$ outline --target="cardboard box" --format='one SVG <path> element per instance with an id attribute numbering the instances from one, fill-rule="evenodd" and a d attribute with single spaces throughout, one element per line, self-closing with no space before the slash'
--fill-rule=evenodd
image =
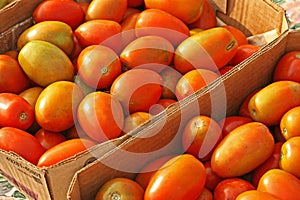
<path id="1" fill-rule="evenodd" d="M 118 148 L 82 169 L 75 174 L 68 192 L 68 199 L 77 200 L 93 199 L 102 184 L 112 178 L 119 177 L 125 177 L 133 179 L 143 166 L 156 158 L 166 155 L 178 154 L 183 153 L 181 146 L 180 129 L 183 126 L 177 126 L 186 123 L 186 119 L 193 117 L 195 113 L 193 110 L 198 104 L 202 114 L 212 116 L 217 120 L 223 119 L 225 113 L 228 116 L 238 114 L 239 107 L 247 95 L 256 89 L 267 85 L 272 82 L 272 75 L 276 64 L 281 56 L 290 51 L 300 49 L 300 31 L 287 32 L 280 37 L 263 48 L 261 52 L 250 60 L 223 77 L 221 82 L 216 83 L 210 90 L 201 92 L 196 94 L 197 98 L 189 98 L 189 103 L 181 106 L 182 111 L 177 107 L 171 107 L 167 112 L 167 120 L 162 130 L 157 132 L 149 129 L 142 130 L 136 135 L 120 145 Z M 228 99 L 224 100 L 218 99 L 225 94 Z M 212 102 L 218 104 L 213 110 Z"/>
<path id="2" fill-rule="evenodd" d="M 204 88 L 193 95 L 172 106 L 164 112 L 156 116 L 150 121 L 144 125 L 132 131 L 131 135 L 137 135 L 134 137 L 127 135 L 109 142 L 102 143 L 87 151 L 77 155 L 72 158 L 51 167 L 39 168 L 33 165 L 16 155 L 0 150 L 0 171 L 30 199 L 66 199 L 68 189 L 75 172 L 82 168 L 88 163 L 97 159 L 108 162 L 117 160 L 120 164 L 120 169 L 126 172 L 118 171 L 113 172 L 107 167 L 100 168 L 95 165 L 91 165 L 91 169 L 95 167 L 102 170 L 92 170 L 93 176 L 83 176 L 84 180 L 82 183 L 87 186 L 91 184 L 95 187 L 87 191 L 85 186 L 80 186 L 82 190 L 82 197 L 86 198 L 91 197 L 99 186 L 99 184 L 111 177 L 122 173 L 126 176 L 133 177 L 137 169 L 140 169 L 142 164 L 159 156 L 165 154 L 172 152 L 181 152 L 177 133 L 190 116 L 198 114 L 201 107 L 201 113 L 206 114 L 210 113 L 210 110 L 217 114 L 216 118 L 229 114 L 236 110 L 238 105 L 227 104 L 234 99 L 239 103 L 243 96 L 225 91 L 223 86 L 221 87 L 223 79 L 219 79 L 208 87 Z M 260 44 L 265 44 L 283 34 L 288 28 L 287 23 L 283 9 L 270 0 L 258 0 L 254 3 L 246 0 L 220 0 L 213 1 L 218 17 L 227 24 L 240 28 L 249 36 L 258 35 L 267 32 L 272 32 L 271 36 L 268 40 L 263 36 Z M 30 17 L 20 22 L 16 19 L 16 24 L 0 34 L 0 53 L 15 48 L 18 35 L 33 23 Z M 138 152 L 144 151 L 145 155 L 139 155 L 137 159 L 133 152 L 133 157 L 129 158 L 119 153 L 123 149 L 127 151 Z M 23 11 L 28 15 L 33 10 L 27 9 Z M 71 192 L 73 199 L 79 199 L 79 196 L 74 196 Z M 260 20 L 253 20 L 254 14 Z M 124 167 L 124 163 L 128 167 L 129 173 Z M 152 154 L 153 148 L 157 150 L 155 154 Z M 134 170 L 130 170 L 132 166 Z M 234 82 L 229 82 L 234 85 Z"/>

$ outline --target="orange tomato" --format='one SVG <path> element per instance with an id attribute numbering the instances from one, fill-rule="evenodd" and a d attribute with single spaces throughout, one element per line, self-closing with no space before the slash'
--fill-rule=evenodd
<path id="1" fill-rule="evenodd" d="M 220 181 L 224 180 L 214 172 L 211 167 L 211 161 L 209 160 L 210 161 L 206 161 L 203 163 L 206 171 L 206 178 L 205 187 L 212 191 L 214 190 L 214 189 Z"/>
<path id="2" fill-rule="evenodd" d="M 127 116 L 124 121 L 124 125 L 122 131 L 123 132 L 122 135 L 126 134 L 128 133 L 142 124 L 150 120 L 151 118 L 151 114 L 147 112 L 134 112 Z"/>
<path id="3" fill-rule="evenodd" d="M 195 69 L 188 72 L 181 77 L 177 82 L 175 91 L 177 99 L 180 100 L 194 93 L 204 87 L 208 85 L 220 77 L 219 76 L 218 74 L 210 70 L 204 69 Z"/>
<path id="4" fill-rule="evenodd" d="M 184 40 L 177 48 L 175 52 L 174 61 L 174 66 L 177 70 L 183 74 L 194 69 L 207 69 L 215 71 L 225 66 L 232 58 L 235 54 L 238 46 L 237 42 L 231 33 L 227 29 L 220 27 L 216 27 L 214 28 L 208 29 L 200 32 Z"/>
<path id="5" fill-rule="evenodd" d="M 122 128 L 124 123 L 124 115 L 121 104 L 115 97 L 110 94 L 103 92 L 99 91 L 95 91 L 85 96 L 83 100 L 80 103 L 77 110 L 77 116 L 79 124 L 83 130 L 88 136 L 97 141 L 101 142 L 118 137 L 121 133 Z"/>
<path id="6" fill-rule="evenodd" d="M 176 87 L 177 83 L 182 76 L 182 74 L 180 73 L 172 67 L 167 67 L 161 71 L 160 74 L 162 78 L 163 82 L 163 89 L 161 97 L 163 99 L 172 99 L 177 100 L 176 94 Z"/>
<path id="7" fill-rule="evenodd" d="M 136 200 L 143 200 L 144 190 L 138 183 L 133 180 L 126 178 L 120 177 L 116 177 L 118 178 L 113 178 L 109 180 L 102 185 L 98 191 L 96 195 L 95 200 L 113 199 Z"/>
<path id="8" fill-rule="evenodd" d="M 18 95 L 22 97 L 31 105 L 34 109 L 37 99 L 44 88 L 43 88 L 39 86 L 34 86 L 36 87 L 31 87 L 25 90 Z"/>
<path id="9" fill-rule="evenodd" d="M 158 73 L 148 69 L 144 69 L 134 68 L 123 73 L 115 79 L 110 89 L 110 93 L 111 93 L 113 97 L 120 101 L 123 107 L 125 114 L 141 111 L 148 112 L 151 106 L 155 104 L 159 100 L 162 93 L 162 88 L 161 86 L 162 82 L 162 78 Z"/>
<path id="10" fill-rule="evenodd" d="M 78 73 L 85 83 L 91 87 L 97 89 L 102 89 L 109 88 L 116 77 L 120 75 L 122 71 L 122 66 L 119 57 L 113 50 L 108 47 L 100 45 L 90 45 L 81 51 L 78 57 L 77 62 Z"/>
<path id="11" fill-rule="evenodd" d="M 296 136 L 300 136 L 300 130 L 299 126 L 300 120 L 300 106 L 297 106 L 287 111 L 282 117 L 280 121 L 280 131 L 284 138 L 287 140 L 291 138 Z"/>
<path id="12" fill-rule="evenodd" d="M 7 92 L 9 92 L 17 94 L 21 92 L 30 87 L 30 81 L 29 79 L 22 69 L 17 60 L 8 55 L 0 55 L 0 93 Z"/>
<path id="13" fill-rule="evenodd" d="M 84 11 L 84 15 L 86 15 L 89 5 L 89 2 L 78 2 L 76 1 L 80 6 L 83 10 Z"/>
<path id="14" fill-rule="evenodd" d="M 293 81 L 300 82 L 300 70 L 299 66 L 300 62 L 300 51 L 291 51 L 286 53 L 279 59 L 279 60 L 276 65 L 275 68 L 273 75 L 273 81 L 285 80 L 289 80 Z"/>
<path id="15" fill-rule="evenodd" d="M 201 160 L 210 160 L 210 156 L 217 144 L 221 141 L 222 137 L 222 133 L 221 129 L 219 125 L 215 120 L 207 116 L 202 115 L 191 118 L 185 126 L 183 130 L 182 137 L 182 144 L 185 152 L 193 155 Z"/>
<path id="16" fill-rule="evenodd" d="M 279 165 L 281 169 L 294 175 L 299 178 L 300 178 L 300 136 L 296 136 L 294 137 L 293 137 L 284 142 L 281 148 L 281 151 Z"/>
<path id="17" fill-rule="evenodd" d="M 43 129 L 39 129 L 34 135 L 34 136 L 41 144 L 44 148 L 46 150 L 64 141 L 66 141 L 66 139 L 64 135 L 60 133 L 48 131 Z"/>
<path id="18" fill-rule="evenodd" d="M 229 62 L 229 64 L 233 66 L 237 65 L 251 56 L 255 53 L 259 51 L 260 49 L 260 47 L 255 45 L 249 44 L 242 44 L 244 45 L 239 45 L 235 54 Z"/>
<path id="19" fill-rule="evenodd" d="M 135 32 L 135 26 L 139 13 L 135 13 L 130 15 L 123 20 L 120 25 L 121 25 L 122 37 L 122 43 L 123 47 L 126 47 L 129 43 L 133 41 L 137 38 Z"/>
<path id="20" fill-rule="evenodd" d="M 280 200 L 280 199 L 276 197 L 269 193 L 265 192 L 263 192 L 255 190 L 249 190 L 244 192 L 243 192 L 236 197 L 236 200 Z"/>
<path id="21" fill-rule="evenodd" d="M 169 106 L 172 104 L 177 102 L 176 100 L 172 99 L 159 99 L 157 103 L 152 106 L 151 107 L 149 111 L 150 114 L 152 115 L 156 115 L 162 112 Z"/>
<path id="22" fill-rule="evenodd" d="M 212 169 L 218 176 L 222 177 L 227 178 L 245 175 L 256 168 L 270 157 L 273 151 L 274 147 L 274 139 L 267 126 L 261 123 L 257 122 L 250 122 L 236 128 L 223 138 L 219 144 L 214 151 L 211 157 L 211 165 Z M 243 159 L 243 162 L 239 161 Z"/>
<path id="23" fill-rule="evenodd" d="M 86 13 L 85 18 L 87 20 L 101 19 L 110 20 L 118 22 L 120 22 L 122 19 L 127 7 L 127 0 L 117 0 L 113 1 L 109 0 L 94 0 L 92 1 L 91 1 L 87 11 L 87 15 Z"/>
<path id="24" fill-rule="evenodd" d="M 76 138 L 77 139 L 73 139 L 67 140 L 56 145 L 44 152 L 40 157 L 37 164 L 38 167 L 48 167 L 56 164 L 73 156 L 90 148 L 97 144 L 93 141 L 88 139 L 84 139 Z"/>
<path id="25" fill-rule="evenodd" d="M 36 102 L 35 108 L 36 120 L 39 125 L 46 130 L 56 132 L 60 132 L 66 130 L 74 125 L 75 121 L 74 116 L 76 116 L 75 112 L 84 95 L 80 87 L 73 82 L 67 81 L 58 81 L 51 84 L 44 89 L 40 94 Z"/>
<path id="26" fill-rule="evenodd" d="M 167 12 L 183 21 L 184 23 L 189 24 L 194 22 L 201 16 L 203 9 L 203 0 L 186 1 L 176 0 L 172 1 L 172 5 L 170 5 L 170 1 L 166 0 L 144 0 L 146 8 L 158 9 Z"/>
<path id="27" fill-rule="evenodd" d="M 229 25 L 225 25 L 221 27 L 225 28 L 230 31 L 236 40 L 239 46 L 244 44 L 248 44 L 247 36 L 240 30 L 237 28 Z"/>
<path id="28" fill-rule="evenodd" d="M 141 12 L 142 11 L 138 9 L 133 7 L 127 7 L 123 16 L 121 23 L 121 25 L 124 21 L 125 20 L 132 15 L 133 15 L 137 14 Z M 129 3 L 128 0 L 127 3 Z"/>
<path id="29" fill-rule="evenodd" d="M 181 200 L 190 199 L 195 199 L 199 196 L 201 192 L 204 187 L 206 176 L 204 167 L 201 161 L 189 154 L 185 154 L 176 156 L 168 161 L 162 166 L 158 170 L 152 177 L 145 191 L 144 200 L 156 200 L 167 199 L 174 200 L 183 199 Z"/>
<path id="30" fill-rule="evenodd" d="M 213 200 L 213 196 L 212 192 L 208 189 L 204 187 L 200 194 L 196 200 Z"/>
<path id="31" fill-rule="evenodd" d="M 271 169 L 264 174 L 259 181 L 257 189 L 258 191 L 265 192 L 269 193 L 276 197 L 280 199 L 291 200 L 299 200 L 300 198 L 299 194 L 300 186 L 300 180 L 295 176 L 281 169 Z"/>

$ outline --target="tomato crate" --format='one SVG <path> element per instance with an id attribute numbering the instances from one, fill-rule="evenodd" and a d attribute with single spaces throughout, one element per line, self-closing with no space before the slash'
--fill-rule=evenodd
<path id="1" fill-rule="evenodd" d="M 198 113 L 201 107 L 201 114 L 210 114 L 212 110 L 215 118 L 219 119 L 223 116 L 237 112 L 239 104 L 252 89 L 267 83 L 269 79 L 254 78 L 270 73 L 271 69 L 266 72 L 267 68 L 260 68 L 256 61 L 258 53 L 252 59 L 248 60 L 207 87 L 171 106 L 163 112 L 155 116 L 148 122 L 134 130 L 129 134 L 116 139 L 99 144 L 71 158 L 50 167 L 40 168 L 30 163 L 13 153 L 0 150 L 0 165 L 1 173 L 6 177 L 30 199 L 66 199 L 70 184 L 75 173 L 78 172 L 70 189 L 68 199 L 91 199 L 101 184 L 109 178 L 119 176 L 134 177 L 136 170 L 140 169 L 143 164 L 161 155 L 172 153 L 176 153 L 181 150 L 178 143 L 179 139 L 176 134 L 183 124 L 192 116 Z M 250 40 L 265 46 L 262 50 L 261 54 L 269 48 L 268 44 L 281 37 L 289 29 L 284 10 L 270 0 L 249 1 L 245 0 L 216 0 L 210 1 L 214 8 L 218 18 L 221 22 L 238 28 L 244 32 L 249 38 L 254 37 L 260 40 Z M 41 1 L 18 0 L 9 7 L 0 11 L 0 53 L 15 49 L 18 37 L 24 30 L 34 24 L 31 16 L 34 9 Z M 110 161 L 118 160 L 118 165 L 123 167 L 116 170 L 109 167 Z M 122 156 L 124 151 L 133 153 L 131 157 Z M 263 69 L 263 73 L 254 75 Z M 157 150 L 156 154 L 151 154 L 153 150 Z M 130 171 L 132 166 L 135 171 Z M 141 151 L 145 154 L 140 155 Z"/>

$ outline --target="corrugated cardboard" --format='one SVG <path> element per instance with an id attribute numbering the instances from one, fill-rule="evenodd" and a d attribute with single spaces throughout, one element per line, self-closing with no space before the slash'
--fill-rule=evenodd
<path id="1" fill-rule="evenodd" d="M 231 94 L 224 89 L 222 80 L 220 79 L 207 87 L 193 95 L 170 107 L 166 112 L 156 116 L 149 122 L 133 131 L 131 134 L 137 136 L 142 136 L 141 138 L 128 135 L 109 142 L 102 143 L 87 151 L 77 155 L 72 158 L 51 167 L 43 168 L 39 168 L 22 159 L 14 154 L 0 151 L 0 168 L 3 173 L 31 199 L 40 199 L 44 200 L 53 199 L 61 200 L 66 198 L 69 185 L 75 172 L 84 167 L 89 161 L 93 161 L 97 158 L 109 162 L 117 160 L 124 171 L 124 163 L 130 169 L 139 169 L 142 164 L 157 157 L 164 154 L 182 152 L 176 132 L 181 129 L 183 124 L 188 120 L 190 116 L 195 115 L 201 110 L 201 113 L 206 114 L 215 113 L 215 118 L 220 118 L 225 115 L 227 110 L 229 114 L 236 110 L 238 105 L 229 104 L 232 101 L 239 102 L 245 97 L 242 95 Z M 270 1 L 260 0 L 256 0 L 254 4 L 247 1 L 241 1 L 230 0 L 226 1 L 216 1 L 216 3 L 222 2 L 229 5 L 240 5 L 238 6 L 233 6 L 231 11 L 224 12 L 216 6 L 219 19 L 230 25 L 238 27 L 242 27 L 246 34 L 251 36 L 267 32 L 272 33 L 268 40 L 268 42 L 276 38 L 288 29 L 287 23 L 283 9 Z M 99 168 L 98 165 L 91 165 L 92 173 L 88 173 L 89 176 L 80 176 L 85 181 L 80 181 L 83 196 L 87 200 L 98 188 L 100 183 L 115 175 L 123 174 L 126 176 L 133 177 L 135 173 L 129 172 L 112 171 L 104 166 Z M 30 17 L 20 22 L 17 16 L 14 25 L 0 34 L 0 53 L 15 48 L 18 35 L 33 23 Z M 150 153 L 150 154 L 129 158 L 126 156 L 121 156 L 120 149 L 128 151 Z M 30 9 L 21 9 L 20 12 L 25 12 L 23 16 L 29 16 Z M 225 83 L 234 85 L 235 75 Z M 79 200 L 79 196 L 74 195 L 77 191 L 73 190 L 72 197 Z M 256 21 L 249 16 L 257 15 L 260 20 Z M 240 87 L 248 93 L 247 88 L 242 88 L 243 84 L 239 83 Z M 90 190 L 85 190 L 92 185 L 95 187 Z M 152 154 L 154 147 L 157 151 L 156 154 Z M 262 36 L 262 43 L 265 44 L 265 38 Z M 257 11 L 261 9 L 265 9 L 263 13 Z M 80 174 L 85 174 L 85 170 Z M 260 84 L 259 80 L 256 84 Z"/>

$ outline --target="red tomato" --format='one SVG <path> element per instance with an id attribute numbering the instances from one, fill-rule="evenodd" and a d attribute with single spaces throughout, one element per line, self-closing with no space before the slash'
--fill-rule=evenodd
<path id="1" fill-rule="evenodd" d="M 246 123 L 254 121 L 252 119 L 252 118 L 240 116 L 229 116 L 223 119 L 218 122 L 220 126 L 221 128 L 222 126 L 222 131 L 223 137 L 227 135 L 230 132 L 237 127 Z"/>
<path id="2" fill-rule="evenodd" d="M 11 127 L 5 127 L 0 129 L 0 149 L 2 149 L 6 151 L 10 151 L 14 152 L 26 160 L 32 163 L 33 164 L 37 164 L 40 157 L 44 152 L 45 150 L 36 138 L 30 134 L 20 129 L 15 128 Z"/>
<path id="3" fill-rule="evenodd" d="M 144 2 L 144 0 L 127 0 L 128 7 L 136 7 L 141 6 Z"/>
<path id="4" fill-rule="evenodd" d="M 42 167 L 44 166 L 48 167 L 76 155 L 77 154 L 84 151 L 89 148 L 97 144 L 92 140 L 76 138 L 77 139 L 72 139 L 64 141 L 65 142 L 60 143 L 49 149 L 41 155 L 37 165 L 38 167 Z"/>
<path id="5" fill-rule="evenodd" d="M 149 183 L 145 191 L 144 200 L 160 200 L 164 199 L 175 200 L 180 200 L 195 199 L 199 196 L 201 192 L 204 187 L 206 177 L 204 165 L 198 159 L 193 156 L 189 154 L 184 154 L 176 156 L 168 161 L 154 174 Z"/>
<path id="6" fill-rule="evenodd" d="M 223 180 L 224 179 L 220 177 L 216 174 L 214 172 L 211 167 L 211 163 L 210 161 L 206 161 L 205 160 L 204 165 L 206 172 L 206 178 L 205 187 L 213 191 L 215 187 L 216 187 L 219 182 Z"/>
<path id="7" fill-rule="evenodd" d="M 169 106 L 172 104 L 176 103 L 177 101 L 178 100 L 170 99 L 161 99 L 157 102 L 158 103 L 153 105 L 153 107 L 152 105 L 149 111 L 150 114 L 154 115 L 158 114 L 163 111 Z"/>
<path id="8" fill-rule="evenodd" d="M 83 10 L 79 4 L 77 2 L 68 0 L 48 0 L 46 1 L 42 1 L 35 9 L 33 13 L 33 18 L 36 23 L 44 21 L 54 20 L 59 21 L 65 22 L 67 24 L 74 30 L 80 24 L 84 21 L 84 17 L 85 15 Z"/>
<path id="9" fill-rule="evenodd" d="M 234 68 L 234 66 L 225 66 L 219 69 L 220 75 L 223 75 Z"/>
<path id="10" fill-rule="evenodd" d="M 288 52 L 282 56 L 275 67 L 275 70 L 273 75 L 273 79 L 274 81 L 285 80 L 289 80 L 293 81 L 300 82 L 300 51 L 290 51 L 292 52 Z"/>
<path id="11" fill-rule="evenodd" d="M 213 200 L 213 196 L 212 192 L 208 189 L 204 187 L 200 194 L 196 200 Z"/>
<path id="12" fill-rule="evenodd" d="M 243 192 L 251 190 L 254 190 L 255 188 L 251 183 L 243 179 L 239 178 L 227 178 L 229 179 L 225 179 L 218 183 L 218 184 L 214 190 L 214 200 L 235 200 L 236 197 Z"/>
<path id="13" fill-rule="evenodd" d="M 41 144 L 45 149 L 46 150 L 66 140 L 65 136 L 60 133 L 53 132 L 45 130 L 41 128 L 34 135 Z"/>
<path id="14" fill-rule="evenodd" d="M 10 93 L 0 93 L 0 127 L 8 127 L 6 126 L 18 128 L 24 130 L 28 129 L 32 124 L 34 122 L 35 116 L 33 107 L 23 98 L 20 96 L 16 94 Z"/>
<path id="15" fill-rule="evenodd" d="M 261 89 L 262 88 L 257 88 L 259 89 L 256 89 L 246 96 L 246 97 L 243 101 L 239 109 L 239 114 L 240 116 L 249 117 L 251 118 L 248 107 L 248 104 L 253 95 Z"/>
<path id="16" fill-rule="evenodd" d="M 242 44 L 244 45 L 239 45 L 235 54 L 229 62 L 230 65 L 234 66 L 240 63 L 248 58 L 260 50 L 260 47 L 255 45 L 249 44 Z"/>

